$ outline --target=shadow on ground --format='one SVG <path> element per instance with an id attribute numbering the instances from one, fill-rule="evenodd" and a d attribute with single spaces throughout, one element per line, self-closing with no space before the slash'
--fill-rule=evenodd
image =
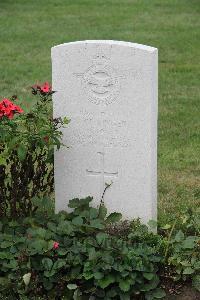
<path id="1" fill-rule="evenodd" d="M 180 294 L 178 295 L 169 295 L 164 299 L 167 300 L 200 300 L 200 292 L 199 292 L 195 290 L 190 287 L 183 287 Z"/>

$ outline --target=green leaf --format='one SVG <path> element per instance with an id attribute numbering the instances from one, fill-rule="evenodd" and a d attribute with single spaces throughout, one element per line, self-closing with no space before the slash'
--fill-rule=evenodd
<path id="1" fill-rule="evenodd" d="M 57 251 L 57 252 L 59 256 L 63 256 L 67 254 L 68 250 L 66 249 L 60 249 L 60 247 Z"/>
<path id="2" fill-rule="evenodd" d="M 44 266 L 45 270 L 51 270 L 51 269 L 53 265 L 53 261 L 49 258 L 43 258 L 42 261 L 42 265 Z"/>
<path id="3" fill-rule="evenodd" d="M 37 253 L 42 254 L 43 252 L 48 250 L 48 242 L 42 239 L 37 239 L 30 243 L 29 247 L 32 249 L 32 254 L 33 254 Z"/>
<path id="4" fill-rule="evenodd" d="M 0 245 L 0 247 L 4 249 L 9 247 L 13 245 L 13 242 L 11 241 L 3 241 Z"/>
<path id="5" fill-rule="evenodd" d="M 125 292 L 128 292 L 130 288 L 130 281 L 127 279 L 122 280 L 124 279 L 120 280 L 119 285 L 120 289 Z"/>
<path id="6" fill-rule="evenodd" d="M 71 208 L 78 208 L 86 206 L 89 206 L 89 204 L 93 199 L 93 198 L 89 196 L 83 199 L 73 198 L 75 199 L 70 200 L 68 206 Z"/>
<path id="7" fill-rule="evenodd" d="M 112 213 L 107 217 L 106 222 L 108 223 L 112 223 L 119 222 L 121 220 L 122 216 L 122 215 L 123 214 L 119 213 L 113 212 L 115 213 Z"/>
<path id="8" fill-rule="evenodd" d="M 148 280 L 152 280 L 154 276 L 154 273 L 143 273 L 144 278 L 146 278 Z"/>
<path id="9" fill-rule="evenodd" d="M 16 221 L 13 220 L 8 223 L 9 227 L 15 228 L 19 226 L 19 223 Z"/>
<path id="10" fill-rule="evenodd" d="M 186 261 L 181 261 L 180 264 L 185 267 L 190 267 L 191 265 L 191 263 L 190 262 L 185 260 Z"/>
<path id="11" fill-rule="evenodd" d="M 30 282 L 31 277 L 31 273 L 26 273 L 28 274 L 23 275 L 23 280 L 26 286 L 28 286 Z"/>
<path id="12" fill-rule="evenodd" d="M 59 259 L 54 263 L 53 268 L 55 270 L 61 269 L 62 267 L 66 265 L 66 261 L 63 259 Z"/>
<path id="13" fill-rule="evenodd" d="M 68 124 L 70 121 L 71 120 L 66 117 L 65 116 L 62 120 L 64 124 Z"/>
<path id="14" fill-rule="evenodd" d="M 103 203 L 101 206 L 100 204 L 99 211 L 99 218 L 102 220 L 104 220 L 107 214 L 107 209 L 104 205 Z"/>
<path id="15" fill-rule="evenodd" d="M 157 288 L 157 289 L 153 291 L 153 294 L 154 298 L 159 299 L 161 299 L 165 297 L 166 295 L 165 291 L 163 289 L 159 288 Z"/>
<path id="16" fill-rule="evenodd" d="M 47 231 L 43 228 L 39 227 L 41 228 L 39 228 L 35 230 L 35 234 L 39 237 L 43 239 L 45 238 Z"/>
<path id="17" fill-rule="evenodd" d="M 94 272 L 94 278 L 98 280 L 103 278 L 104 276 L 104 274 L 100 272 Z"/>
<path id="18" fill-rule="evenodd" d="M 11 283 L 9 279 L 5 277 L 0 277 L 0 290 L 6 289 L 10 284 Z"/>
<path id="19" fill-rule="evenodd" d="M 13 254 L 5 252 L 0 252 L 0 259 L 13 259 Z"/>
<path id="20" fill-rule="evenodd" d="M 101 219 L 95 219 L 90 221 L 90 226 L 94 228 L 101 229 L 105 228 L 104 227 L 100 220 Z"/>
<path id="21" fill-rule="evenodd" d="M 76 289 L 74 293 L 73 298 L 75 300 L 81 300 L 81 296 L 82 294 L 80 290 L 78 289 Z"/>
<path id="22" fill-rule="evenodd" d="M 7 165 L 6 158 L 5 158 L 2 156 L 0 156 L 0 165 Z"/>
<path id="23" fill-rule="evenodd" d="M 55 241 L 51 240 L 49 241 L 48 242 L 48 250 L 52 250 L 54 245 Z"/>
<path id="24" fill-rule="evenodd" d="M 199 260 L 195 262 L 193 267 L 194 267 L 195 270 L 200 270 L 200 260 Z"/>
<path id="25" fill-rule="evenodd" d="M 57 233 L 63 235 L 70 235 L 73 231 L 73 227 L 71 223 L 72 222 L 66 221 L 61 221 L 58 225 L 57 229 Z M 76 219 L 75 222 L 76 223 Z M 76 225 L 78 224 L 74 224 Z"/>
<path id="26" fill-rule="evenodd" d="M 171 227 L 171 225 L 170 224 L 166 224 L 162 227 L 161 228 L 161 229 L 166 230 L 170 229 Z"/>
<path id="27" fill-rule="evenodd" d="M 94 260 L 97 256 L 97 254 L 94 247 L 90 248 L 88 250 L 89 257 L 89 260 Z"/>
<path id="28" fill-rule="evenodd" d="M 189 237 L 191 236 L 187 237 L 183 242 L 182 247 L 184 249 L 193 249 L 196 245 L 196 237 L 191 237 L 193 236 Z"/>
<path id="29" fill-rule="evenodd" d="M 106 242 L 104 241 L 108 238 L 108 234 L 101 232 L 96 235 L 97 242 L 100 246 L 103 242 Z"/>
<path id="30" fill-rule="evenodd" d="M 52 282 L 48 279 L 50 278 L 47 278 L 43 277 L 43 284 L 46 290 L 50 291 L 51 289 L 52 291 L 53 286 Z"/>
<path id="31" fill-rule="evenodd" d="M 159 283 L 159 277 L 155 274 L 154 273 L 154 278 L 152 280 L 145 284 L 143 286 L 141 289 L 143 291 L 149 291 L 154 289 L 157 288 L 157 287 Z"/>
<path id="32" fill-rule="evenodd" d="M 23 161 L 25 159 L 27 152 L 27 147 L 24 146 L 26 145 L 20 144 L 17 149 L 17 153 L 20 161 Z"/>
<path id="33" fill-rule="evenodd" d="M 77 198 L 73 198 L 75 199 L 69 200 L 69 202 L 68 207 L 71 208 L 75 208 L 79 207 L 80 201 L 81 200 Z"/>
<path id="34" fill-rule="evenodd" d="M 110 290 L 106 292 L 106 297 L 111 298 L 115 298 L 113 297 L 117 296 L 117 292 L 114 288 L 110 288 L 112 289 L 108 289 Z"/>
<path id="35" fill-rule="evenodd" d="M 55 275 L 56 271 L 57 270 L 52 269 L 49 271 L 44 271 L 44 276 L 47 277 L 51 277 Z"/>
<path id="36" fill-rule="evenodd" d="M 75 284 L 68 284 L 67 287 L 69 290 L 73 290 L 77 289 L 78 286 Z"/>
<path id="37" fill-rule="evenodd" d="M 199 291 L 200 293 L 200 275 L 197 275 L 193 277 L 192 282 L 193 287 Z"/>
<path id="38" fill-rule="evenodd" d="M 53 137 L 55 144 L 56 145 L 58 150 L 60 149 L 61 144 L 60 140 L 56 137 L 55 136 Z"/>
<path id="39" fill-rule="evenodd" d="M 121 291 L 120 296 L 120 300 L 130 300 L 130 294 L 128 293 L 122 293 Z"/>
<path id="40" fill-rule="evenodd" d="M 99 286 L 103 289 L 104 289 L 109 286 L 109 285 L 115 281 L 114 276 L 110 274 L 105 277 L 99 280 L 98 279 Z"/>
<path id="41" fill-rule="evenodd" d="M 190 267 L 186 267 L 183 271 L 184 276 L 185 275 L 189 275 L 194 273 L 195 272 L 194 269 L 193 269 Z"/>
<path id="42" fill-rule="evenodd" d="M 181 242 L 184 238 L 184 234 L 180 229 L 177 234 L 175 236 L 175 241 L 177 242 Z"/>
<path id="43" fill-rule="evenodd" d="M 80 276 L 82 276 L 81 270 L 81 266 L 75 266 L 77 267 L 73 267 L 71 270 L 70 274 L 70 278 L 73 279 L 80 278 Z"/>
<path id="44" fill-rule="evenodd" d="M 83 207 L 83 206 L 86 207 L 84 206 L 88 207 L 90 203 L 93 199 L 92 197 L 88 196 L 88 197 L 81 199 L 80 200 L 80 206 Z"/>
<path id="45" fill-rule="evenodd" d="M 148 226 L 153 230 L 157 228 L 157 221 L 153 220 L 151 220 L 148 222 Z"/>
<path id="46" fill-rule="evenodd" d="M 97 289 L 95 292 L 95 297 L 96 295 L 98 300 L 100 298 L 103 299 L 105 298 L 105 291 L 101 289 Z M 96 300 L 94 299 L 88 299 L 91 300 Z"/>
<path id="47" fill-rule="evenodd" d="M 98 216 L 98 212 L 99 214 L 98 209 L 94 208 L 90 208 L 89 212 L 90 216 L 90 219 L 96 219 Z"/>
<path id="48" fill-rule="evenodd" d="M 83 218 L 79 216 L 76 217 L 72 219 L 72 223 L 77 226 L 79 226 L 83 225 Z"/>
<path id="49" fill-rule="evenodd" d="M 12 269 L 13 270 L 19 269 L 18 264 L 16 260 L 10 260 L 10 262 L 11 263 L 7 264 L 7 267 Z"/>

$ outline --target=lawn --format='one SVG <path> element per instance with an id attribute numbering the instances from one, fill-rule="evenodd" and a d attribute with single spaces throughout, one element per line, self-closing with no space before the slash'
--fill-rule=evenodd
<path id="1" fill-rule="evenodd" d="M 50 48 L 55 45 L 70 41 L 90 39 L 111 39 L 129 41 L 150 45 L 159 48 L 159 112 L 158 163 L 159 219 L 162 223 L 167 222 L 181 216 L 183 210 L 189 207 L 197 209 L 200 203 L 200 123 L 199 102 L 200 90 L 199 86 L 200 68 L 200 0 L 63 0 L 0 0 L 0 81 L 1 85 L 0 96 L 7 97 L 16 94 L 28 103 L 27 88 L 33 83 L 37 81 L 51 80 L 51 67 Z"/>

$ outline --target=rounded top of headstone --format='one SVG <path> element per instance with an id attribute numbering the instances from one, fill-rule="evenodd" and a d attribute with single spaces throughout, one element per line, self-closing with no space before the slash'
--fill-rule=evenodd
<path id="1" fill-rule="evenodd" d="M 61 47 L 70 46 L 80 45 L 95 44 L 101 44 L 108 45 L 129 47 L 149 52 L 153 52 L 158 50 L 157 48 L 141 44 L 129 42 L 124 41 L 108 40 L 85 40 L 83 41 L 78 41 L 65 43 L 57 45 L 51 48 L 53 49 L 51 50 L 56 49 Z"/>

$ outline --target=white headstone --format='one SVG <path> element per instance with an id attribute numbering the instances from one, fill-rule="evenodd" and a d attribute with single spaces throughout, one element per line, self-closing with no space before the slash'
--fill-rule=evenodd
<path id="1" fill-rule="evenodd" d="M 99 205 L 106 183 L 113 184 L 105 191 L 104 202 L 110 212 L 116 211 L 122 213 L 125 220 L 139 217 L 145 222 L 151 219 L 156 219 L 157 207 L 157 85 L 157 49 L 147 46 L 128 42 L 110 41 L 100 41 L 81 41 L 68 43 L 52 47 L 53 90 L 58 91 L 53 95 L 54 109 L 54 117 L 70 117 L 71 121 L 68 127 L 63 130 L 63 142 L 70 148 L 62 148 L 55 152 L 55 177 L 56 211 L 67 209 L 68 201 L 73 198 L 90 196 L 94 196 L 94 205 Z"/>

